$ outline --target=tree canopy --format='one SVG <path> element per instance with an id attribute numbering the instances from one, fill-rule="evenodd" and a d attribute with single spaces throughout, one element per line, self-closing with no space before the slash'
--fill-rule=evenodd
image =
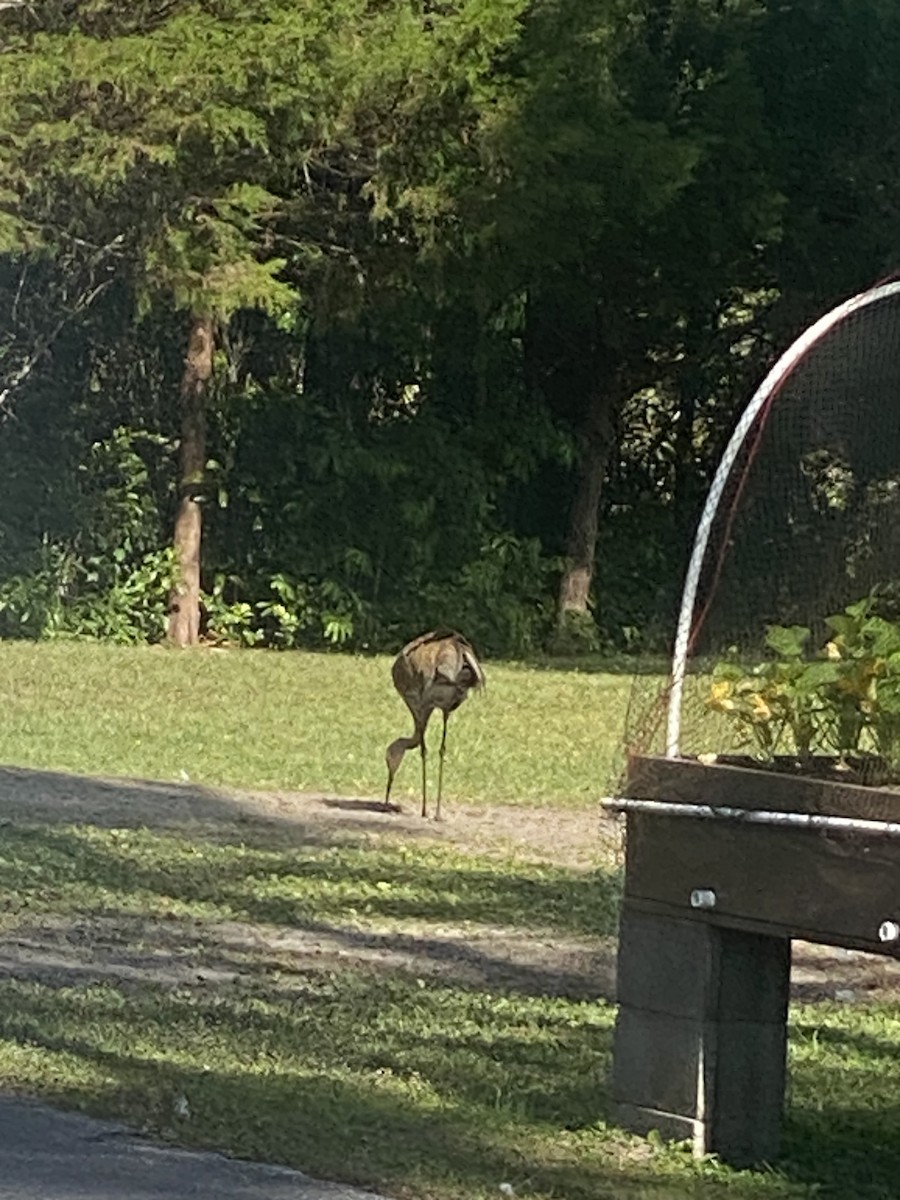
<path id="1" fill-rule="evenodd" d="M 0 633 L 10 636 L 217 637 L 247 644 L 393 646 L 421 626 L 459 624 L 490 654 L 654 643 L 666 638 L 698 505 L 736 412 L 780 345 L 824 307 L 895 267 L 898 209 L 892 116 L 900 87 L 900 14 L 889 0 L 334 0 L 140 0 L 37 0 L 0 9 Z"/>

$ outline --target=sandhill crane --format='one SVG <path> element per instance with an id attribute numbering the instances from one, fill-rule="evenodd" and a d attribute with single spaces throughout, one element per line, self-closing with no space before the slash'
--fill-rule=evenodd
<path id="1" fill-rule="evenodd" d="M 414 720 L 414 733 L 412 737 L 400 737 L 389 745 L 386 752 L 388 775 L 384 805 L 388 809 L 393 780 L 406 751 L 418 747 L 421 753 L 422 773 L 422 817 L 427 816 L 426 763 L 425 734 L 432 712 L 439 708 L 443 716 L 443 730 L 439 753 L 439 771 L 435 819 L 440 820 L 443 768 L 449 714 L 461 705 L 469 691 L 484 686 L 485 677 L 473 648 L 467 639 L 456 631 L 441 629 L 424 634 L 405 645 L 392 665 L 392 678 L 395 686 L 409 708 Z"/>

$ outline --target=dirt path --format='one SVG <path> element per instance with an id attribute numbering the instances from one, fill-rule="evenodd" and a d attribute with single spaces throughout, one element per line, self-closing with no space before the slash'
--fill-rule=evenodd
<path id="1" fill-rule="evenodd" d="M 70 983 L 108 978 L 169 984 L 211 984 L 237 981 L 263 969 L 289 989 L 303 970 L 356 965 L 456 980 L 469 985 L 565 995 L 582 998 L 614 996 L 615 939 L 536 934 L 504 926 L 411 925 L 401 931 L 351 926 L 300 928 L 228 921 L 185 919 L 164 921 L 122 916 L 86 916 L 82 919 L 31 919 L 24 914 L 0 930 L 0 974 Z M 98 779 L 6 768 L 0 770 L 0 825 L 93 824 L 102 827 L 144 827 L 224 840 L 236 838 L 258 846 L 316 845 L 389 839 L 443 844 L 470 855 L 546 863 L 581 871 L 621 862 L 620 828 L 591 812 L 505 807 L 452 807 L 443 823 L 424 822 L 412 811 L 388 815 L 369 799 L 286 792 L 241 792 L 139 781 Z M 900 983 L 900 964 L 896 960 L 795 942 L 792 994 L 800 1000 L 830 998 L 849 1003 L 868 997 L 896 997 Z"/>
<path id="2" fill-rule="evenodd" d="M 0 819 L 23 823 L 89 823 L 109 828 L 115 826 L 227 833 L 277 831 L 278 836 L 293 842 L 392 836 L 448 844 L 465 853 L 518 856 L 575 868 L 587 868 L 614 853 L 619 841 L 618 827 L 589 811 L 506 806 L 486 807 L 450 806 L 443 821 L 421 820 L 411 803 L 402 812 L 386 813 L 378 802 L 368 798 L 337 797 L 319 793 L 240 791 L 134 780 L 91 778 L 13 768 L 0 768 Z"/>

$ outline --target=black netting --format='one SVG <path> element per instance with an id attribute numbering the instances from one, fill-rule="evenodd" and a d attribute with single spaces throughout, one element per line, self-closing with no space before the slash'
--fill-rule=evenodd
<path id="1" fill-rule="evenodd" d="M 834 661 L 839 665 L 805 672 L 810 682 L 818 676 L 831 710 L 816 709 L 818 745 L 806 746 L 804 728 L 795 710 L 770 713 L 769 732 L 780 737 L 775 750 L 791 753 L 832 750 L 853 737 L 833 725 L 842 717 L 840 687 L 858 687 L 857 703 L 866 729 L 856 745 L 861 752 L 880 753 L 864 710 L 881 685 L 884 704 L 894 704 L 892 688 L 882 683 L 896 667 L 898 751 L 900 747 L 900 659 L 882 669 L 872 644 L 867 647 L 872 678 L 852 680 L 851 656 L 862 663 L 865 647 L 849 647 L 847 637 L 873 638 L 879 618 L 891 623 L 900 617 L 900 284 L 896 294 L 870 293 L 876 298 L 835 322 L 801 357 L 770 396 L 764 384 L 754 401 L 768 395 L 737 454 L 712 521 L 693 609 L 679 748 L 684 755 L 743 747 L 765 754 L 765 712 L 773 703 L 803 705 L 801 674 L 810 663 Z M 643 753 L 665 749 L 666 694 L 642 680 L 636 687 L 628 723 L 627 748 Z M 766 633 L 772 625 L 810 630 L 801 655 L 804 666 L 789 666 L 796 656 L 788 634 L 775 649 Z M 838 637 L 829 619 L 856 605 L 856 629 Z M 743 724 L 727 704 L 738 700 L 748 710 Z M 773 659 L 783 659 L 779 695 Z M 887 661 L 893 651 L 888 634 L 881 645 Z"/>

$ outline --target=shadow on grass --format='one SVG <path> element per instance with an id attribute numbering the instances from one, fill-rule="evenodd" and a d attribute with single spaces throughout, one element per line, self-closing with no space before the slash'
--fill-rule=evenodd
<path id="1" fill-rule="evenodd" d="M 252 794 L 198 786 L 147 780 L 93 778 L 58 772 L 0 766 L 0 821 L 50 825 L 88 823 L 99 828 L 147 828 L 159 830 L 195 830 L 198 825 L 208 829 L 244 821 L 261 833 L 266 828 L 291 842 L 316 844 L 400 829 L 410 839 L 430 833 L 421 821 L 402 818 L 384 812 L 380 803 L 364 798 L 356 800 L 316 794 L 314 800 L 342 814 L 341 826 L 300 818 L 287 794 L 280 812 L 268 806 L 263 812 Z"/>
<path id="2" fill-rule="evenodd" d="M 244 843 L 163 820 L 154 831 L 120 820 L 129 792 L 116 782 L 103 820 L 77 802 L 67 810 L 64 777 L 51 777 L 62 791 L 54 803 L 70 821 L 94 821 L 92 830 L 51 823 L 5 827 L 0 846 L 0 908 L 18 913 L 16 937 L 31 922 L 36 983 L 0 978 L 0 1077 L 53 1099 L 144 1122 L 165 1137 L 289 1163 L 351 1181 L 438 1196 L 495 1192 L 499 1182 L 572 1200 L 711 1197 L 812 1196 L 876 1198 L 897 1196 L 896 1107 L 888 1102 L 868 1113 L 854 1107 L 853 1093 L 832 1096 L 827 1065 L 798 1064 L 795 1094 L 817 1096 L 817 1108 L 794 1102 L 781 1170 L 790 1190 L 771 1191 L 771 1176 L 677 1177 L 654 1169 L 651 1150 L 605 1129 L 611 1012 L 600 1004 L 578 1003 L 586 991 L 538 962 L 506 963 L 478 942 L 477 929 L 452 942 L 437 929 L 476 921 L 533 945 L 548 934 L 593 938 L 614 932 L 619 883 L 615 876 L 466 858 L 440 848 L 380 846 L 314 828 L 298 847 L 272 846 L 272 828 L 248 824 Z M 896 1047 L 857 1026 L 816 1031 L 829 1050 L 891 1066 Z M 179 1124 L 173 1115 L 174 1098 L 185 1093 L 197 1118 Z M 209 808 L 196 789 L 189 799 L 209 815 L 219 804 L 232 821 L 235 807 L 213 796 Z M 379 921 L 430 922 L 428 929 L 365 929 Z M 108 956 L 97 935 L 106 920 L 120 927 Z M 163 806 L 183 800 L 181 789 L 159 789 Z"/>
<path id="3" fill-rule="evenodd" d="M 587 874 L 556 867 L 530 867 L 519 863 L 483 862 L 435 848 L 413 853 L 405 847 L 330 844 L 323 838 L 317 847 L 285 851 L 257 850 L 247 844 L 207 843 L 138 832 L 131 837 L 115 832 L 107 836 L 58 826 L 10 827 L 6 830 L 0 870 L 0 885 L 6 893 L 66 905 L 66 892 L 80 905 L 93 893 L 131 897 L 147 894 L 189 906 L 213 906 L 223 918 L 252 920 L 270 924 L 333 930 L 335 920 L 354 918 L 464 923 L 471 922 L 590 935 L 610 934 L 615 931 L 620 883 L 618 874 L 599 871 Z"/>
<path id="4" fill-rule="evenodd" d="M 277 993 L 300 1001 L 305 993 L 305 979 L 310 971 L 342 971 L 353 965 L 383 975 L 402 974 L 409 978 L 501 993 L 589 1000 L 612 1000 L 615 988 L 615 947 L 611 939 L 571 954 L 557 952 L 551 957 L 535 955 L 526 938 L 518 944 L 519 953 L 499 950 L 495 938 L 480 946 L 476 939 L 369 933 L 318 924 L 316 929 L 291 931 L 267 940 L 264 930 L 232 923 L 167 921 L 119 915 L 18 924 L 11 947 L 0 938 L 0 977 L 29 978 L 67 987 L 109 981 L 125 985 L 182 986 L 199 989 L 267 977 L 277 979 Z"/>
<path id="5" fill-rule="evenodd" d="M 815 1114 L 798 1107 L 789 1114 L 785 1152 L 778 1174 L 729 1173 L 672 1161 L 609 1130 L 606 1085 L 613 1014 L 594 1005 L 504 1001 L 463 989 L 419 988 L 411 981 L 385 982 L 351 970 L 339 980 L 324 974 L 310 979 L 303 997 L 234 989 L 190 995 L 183 989 L 55 988 L 12 981 L 0 982 L 0 1069 L 5 1070 L 10 1046 L 27 1048 L 31 1074 L 14 1080 L 52 1101 L 134 1121 L 154 1136 L 246 1157 L 282 1162 L 322 1176 L 405 1194 L 458 1197 L 496 1193 L 498 1182 L 510 1182 L 519 1194 L 553 1195 L 572 1200 L 692 1200 L 696 1197 L 748 1200 L 770 1196 L 873 1200 L 894 1198 L 899 1165 L 895 1134 L 900 1108 L 887 1105 L 874 1113 L 828 1105 Z M 822 1085 L 819 1067 L 803 1066 L 805 1090 Z M 188 1100 L 190 1119 L 178 1119 L 174 1105 L 181 1095 Z"/>
<path id="6" fill-rule="evenodd" d="M 827 1105 L 815 1112 L 795 1108 L 790 1110 L 786 1121 L 782 1158 L 778 1165 L 790 1179 L 817 1187 L 816 1196 L 835 1200 L 895 1200 L 900 1193 L 900 1149 L 897 1132 L 900 1127 L 900 1104 L 870 1109 Z"/>
<path id="7" fill-rule="evenodd" d="M 820 1024 L 813 1006 L 804 1007 L 804 1014 L 790 1025 L 791 1051 L 789 1099 L 780 1167 L 790 1179 L 817 1187 L 816 1195 L 835 1200 L 894 1200 L 900 1193 L 900 1143 L 896 1134 L 900 1124 L 900 1008 L 877 1005 L 849 1005 L 836 1012 L 833 1006 L 826 1007 Z"/>
<path id="8" fill-rule="evenodd" d="M 0 912 L 16 913 L 14 942 L 0 938 L 0 975 L 27 972 L 31 977 L 76 983 L 117 977 L 135 982 L 180 984 L 229 981 L 264 971 L 280 975 L 282 991 L 292 988 L 294 976 L 310 968 L 341 970 L 354 963 L 382 973 L 393 971 L 525 994 L 596 998 L 612 996 L 615 965 L 613 944 L 620 884 L 618 875 L 464 859 L 439 848 L 413 852 L 407 847 L 340 844 L 275 851 L 141 831 L 9 826 L 4 832 L 0 865 Z"/>
<path id="9" fill-rule="evenodd" d="M 498 1006 L 485 996 L 380 983 L 351 973 L 338 985 L 322 979 L 299 1006 L 269 997 L 228 994 L 200 999 L 166 989 L 131 995 L 114 989 L 52 989 L 8 983 L 0 986 L 0 1066 L 10 1043 L 29 1046 L 29 1054 L 47 1067 L 42 1096 L 100 1114 L 137 1119 L 153 1134 L 182 1143 L 297 1166 L 316 1175 L 404 1194 L 459 1197 L 497 1194 L 499 1183 L 508 1181 L 517 1193 L 565 1197 L 569 1200 L 687 1200 L 697 1195 L 698 1179 L 689 1171 L 658 1170 L 647 1152 L 629 1155 L 629 1142 L 605 1127 L 607 1100 L 603 1086 L 609 1055 L 611 1016 L 599 1025 L 593 1005 L 546 1011 L 532 1001 Z M 725 1181 L 730 1200 L 773 1194 L 752 1178 Z M 174 1102 L 184 1096 L 191 1118 L 178 1120 Z M 71 1061 L 79 1064 L 70 1084 L 64 1082 Z M 708 1200 L 727 1191 L 703 1187 Z M 331 1036 L 321 1036 L 325 1017 Z"/>

